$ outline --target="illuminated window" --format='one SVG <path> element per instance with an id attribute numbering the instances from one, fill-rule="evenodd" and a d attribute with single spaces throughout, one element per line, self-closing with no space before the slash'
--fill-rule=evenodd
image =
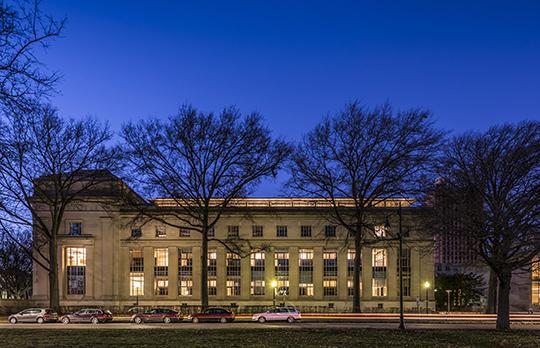
<path id="1" fill-rule="evenodd" d="M 324 296 L 336 296 L 337 294 L 337 280 L 333 279 L 335 280 L 323 280 L 323 292 Z"/>
<path id="2" fill-rule="evenodd" d="M 154 285 L 155 295 L 163 296 L 168 295 L 168 280 L 160 277 L 156 277 L 155 280 Z"/>
<path id="3" fill-rule="evenodd" d="M 208 275 L 209 277 L 213 277 L 217 276 L 217 253 L 216 249 L 209 249 L 208 252 L 208 258 L 207 262 L 208 268 Z"/>
<path id="4" fill-rule="evenodd" d="M 313 285 L 313 249 L 299 249 L 299 296 L 313 296 L 314 292 Z"/>
<path id="5" fill-rule="evenodd" d="M 537 260 L 537 261 L 533 263 L 532 268 L 531 281 L 532 279 L 532 304 L 539 305 L 540 305 L 540 260 Z"/>
<path id="6" fill-rule="evenodd" d="M 79 222 L 75 222 L 73 223 L 69 223 L 69 235 L 72 236 L 81 236 L 82 232 L 82 224 Z"/>
<path id="7" fill-rule="evenodd" d="M 217 295 L 217 280 L 215 279 L 209 279 L 208 282 L 208 294 L 209 296 L 213 296 Z"/>
<path id="8" fill-rule="evenodd" d="M 259 225 L 253 225 L 252 228 L 252 236 L 255 237 L 263 237 L 263 226 Z"/>
<path id="9" fill-rule="evenodd" d="M 337 277 L 337 251 L 331 250 L 333 251 L 324 251 L 323 254 L 323 277 Z"/>
<path id="10" fill-rule="evenodd" d="M 275 271 L 275 276 L 277 283 L 276 293 L 279 295 L 284 296 L 289 294 L 289 252 L 286 250 L 276 250 L 274 255 Z"/>
<path id="11" fill-rule="evenodd" d="M 387 296 L 387 256 L 386 249 L 372 249 L 372 296 L 381 297 Z"/>
<path id="12" fill-rule="evenodd" d="M 65 249 L 67 281 L 67 295 L 78 295 L 85 294 L 85 285 L 86 263 L 86 249 L 84 248 L 69 247 Z"/>
<path id="13" fill-rule="evenodd" d="M 154 295 L 168 295 L 168 248 L 154 248 L 154 277 L 155 275 L 154 284 Z"/>
<path id="14" fill-rule="evenodd" d="M 231 297 L 232 296 L 240 296 L 240 278 L 236 278 L 238 279 L 230 279 L 226 281 L 226 290 L 227 296 Z"/>
<path id="15" fill-rule="evenodd" d="M 347 281 L 348 295 L 353 297 L 354 293 L 354 270 L 355 266 L 354 266 L 356 251 L 353 249 L 348 249 L 347 252 Z M 360 290 L 362 286 L 361 279 L 362 268 L 360 263 L 359 273 L 360 271 Z"/>
<path id="16" fill-rule="evenodd" d="M 287 226 L 281 225 L 277 226 L 276 227 L 276 236 L 279 237 L 287 237 L 288 232 L 287 230 Z"/>
<path id="17" fill-rule="evenodd" d="M 378 225 L 374 226 L 374 233 L 377 238 L 382 238 L 386 237 L 386 227 L 383 225 Z"/>
<path id="18" fill-rule="evenodd" d="M 191 248 L 180 248 L 178 251 L 178 265 L 179 285 L 180 283 L 179 292 L 179 296 L 192 296 L 193 292 L 193 257 Z"/>
<path id="19" fill-rule="evenodd" d="M 252 252 L 250 256 L 251 274 L 251 290 L 250 288 L 251 295 L 265 295 L 265 253 L 260 251 L 258 252 Z"/>
<path id="20" fill-rule="evenodd" d="M 144 295 L 144 264 L 143 251 L 140 249 L 134 249 L 130 251 L 130 296 L 140 296 Z"/>

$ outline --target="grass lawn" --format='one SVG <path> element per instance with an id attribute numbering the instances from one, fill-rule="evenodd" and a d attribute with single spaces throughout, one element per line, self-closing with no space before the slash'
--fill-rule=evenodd
<path id="1" fill-rule="evenodd" d="M 510 332 L 501 332 L 485 330 L 480 331 L 464 330 L 460 331 L 432 330 L 414 330 L 403 332 L 394 330 L 354 329 L 249 329 L 244 330 L 234 329 L 201 330 L 147 329 L 120 329 L 116 330 L 106 329 L 28 329 L 9 329 L 0 331 L 0 346 L 21 347 L 84 347 L 93 346 L 118 347 L 122 346 L 143 347 L 313 347 L 406 347 L 540 347 L 540 331 L 515 330 Z"/>

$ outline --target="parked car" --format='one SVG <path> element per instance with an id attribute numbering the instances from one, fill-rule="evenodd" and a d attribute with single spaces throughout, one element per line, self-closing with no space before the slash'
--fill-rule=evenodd
<path id="1" fill-rule="evenodd" d="M 40 323 L 51 322 L 56 322 L 58 319 L 58 315 L 53 309 L 47 308 L 29 308 L 9 316 L 8 320 L 11 324 L 15 324 L 19 322 L 33 322 Z"/>
<path id="2" fill-rule="evenodd" d="M 277 307 L 261 313 L 257 313 L 252 316 L 252 321 L 257 321 L 261 323 L 268 321 L 286 321 L 292 323 L 296 321 L 301 320 L 301 314 L 296 308 L 292 307 Z"/>
<path id="3" fill-rule="evenodd" d="M 108 322 L 112 321 L 113 317 L 112 313 L 110 311 L 101 309 L 82 309 L 70 314 L 63 315 L 60 319 L 61 322 L 65 324 L 74 323 L 84 323 L 86 322 L 96 324 L 101 323 Z"/>
<path id="4" fill-rule="evenodd" d="M 141 324 L 144 322 L 163 322 L 165 323 L 178 322 L 182 321 L 182 314 L 170 309 L 162 308 L 153 308 L 141 313 L 137 313 L 131 316 L 131 321 L 137 324 Z"/>
<path id="5" fill-rule="evenodd" d="M 195 313 L 188 315 L 187 319 L 193 323 L 204 322 L 219 322 L 223 323 L 230 322 L 234 321 L 235 317 L 233 312 L 223 308 L 212 307 L 204 310 L 200 313 Z"/>

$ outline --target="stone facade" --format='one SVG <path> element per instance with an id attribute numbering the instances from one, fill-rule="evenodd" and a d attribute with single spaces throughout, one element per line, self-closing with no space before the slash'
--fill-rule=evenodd
<path id="1" fill-rule="evenodd" d="M 250 244 L 254 252 L 240 259 L 228 252 L 225 246 L 215 241 L 210 241 L 210 304 L 246 306 L 271 305 L 276 293 L 276 302 L 291 305 L 348 310 L 353 306 L 349 288 L 353 282 L 349 264 L 352 257 L 352 241 L 347 245 L 345 232 L 341 227 L 333 228 L 324 217 L 329 208 L 318 206 L 316 200 L 298 199 L 244 199 L 238 206 L 229 210 L 219 221 L 215 228 L 215 238 L 223 240 L 235 234 Z M 119 204 L 113 205 L 95 198 L 72 207 L 66 212 L 62 234 L 58 241 L 60 298 L 61 306 L 101 306 L 128 307 L 134 305 L 190 306 L 200 304 L 200 234 L 194 230 L 190 232 L 152 221 L 141 226 L 133 223 L 135 213 Z M 378 241 L 362 249 L 362 306 L 364 310 L 396 311 L 398 307 L 398 257 L 397 244 L 390 230 L 385 231 L 389 241 Z M 428 295 L 430 308 L 434 308 L 433 294 L 434 272 L 433 239 L 425 238 L 416 226 L 417 208 L 405 207 L 403 219 L 408 235 L 404 241 L 407 268 L 404 295 L 406 310 L 425 309 L 425 300 Z M 48 276 L 45 270 L 35 263 L 33 274 L 33 300 L 46 304 L 48 297 Z M 382 228 L 388 216 L 393 226 L 397 226 L 396 203 L 374 208 L 370 218 L 375 226 Z M 427 281 L 431 288 L 423 287 Z"/>

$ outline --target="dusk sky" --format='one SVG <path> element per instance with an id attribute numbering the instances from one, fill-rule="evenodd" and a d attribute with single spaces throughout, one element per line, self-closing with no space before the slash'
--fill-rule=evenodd
<path id="1" fill-rule="evenodd" d="M 90 115 L 109 122 L 114 130 L 119 130 L 123 122 L 148 117 L 168 117 L 182 104 L 189 103 L 205 111 L 218 111 L 225 106 L 234 104 L 244 112 L 260 111 L 275 134 L 294 140 L 310 129 L 325 115 L 340 109 L 347 102 L 358 100 L 369 107 L 387 101 L 397 108 L 423 107 L 431 110 L 440 127 L 458 132 L 470 129 L 484 129 L 493 124 L 530 119 L 540 120 L 540 1 L 413 1 L 301 2 L 225 1 L 97 1 L 47 0 L 43 2 L 45 11 L 68 19 L 63 38 L 54 42 L 46 53 L 44 61 L 50 69 L 58 71 L 64 76 L 58 87 L 62 94 L 52 99 L 63 115 L 75 117 Z M 278 184 L 265 183 L 256 195 L 272 196 L 277 194 Z"/>

